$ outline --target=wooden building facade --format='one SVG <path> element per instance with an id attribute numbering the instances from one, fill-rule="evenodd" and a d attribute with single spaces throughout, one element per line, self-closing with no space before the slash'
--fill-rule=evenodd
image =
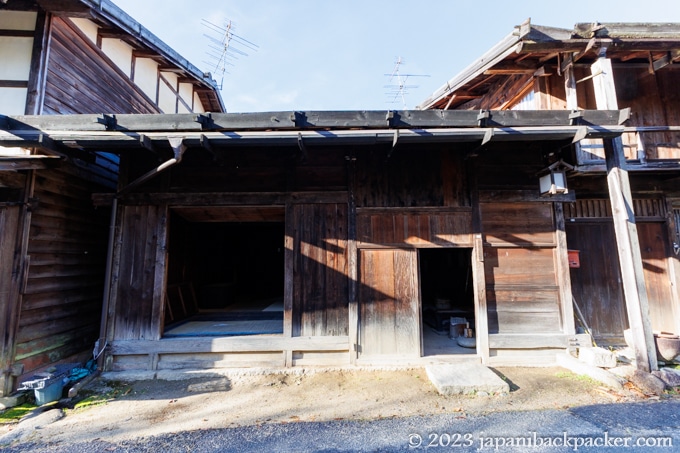
<path id="1" fill-rule="evenodd" d="M 620 142 L 625 159 L 621 161 L 631 195 L 626 202 L 632 224 L 630 246 L 642 265 L 636 270 L 618 260 L 616 251 L 622 240 L 615 219 L 618 208 L 612 196 L 613 173 L 602 140 L 586 140 L 571 148 L 561 150 L 559 157 L 574 167 L 567 175 L 569 187 L 576 199 L 562 205 L 568 247 L 580 252 L 580 266 L 570 269 L 573 296 L 596 340 L 602 344 L 623 344 L 623 330 L 634 327 L 628 305 L 628 297 L 646 299 L 649 323 L 653 332 L 680 333 L 680 262 L 677 257 L 680 250 L 680 101 L 677 88 L 680 83 L 680 24 L 646 24 L 604 23 L 578 24 L 571 30 L 533 25 L 528 20 L 481 58 L 452 79 L 420 105 L 419 109 L 448 109 L 465 110 L 496 109 L 508 110 L 535 109 L 577 112 L 581 109 L 629 108 L 632 113 Z"/>
<path id="2" fill-rule="evenodd" d="M 0 147 L 0 373 L 0 396 L 11 392 L 18 378 L 55 363 L 81 360 L 91 355 L 99 335 L 109 230 L 110 211 L 93 207 L 91 194 L 117 188 L 119 157 L 115 154 L 78 149 L 68 145 L 52 143 L 46 134 L 34 148 L 15 146 Z M 0 3 L 0 115 L 20 115 L 109 114 L 93 116 L 92 120 L 106 124 L 116 114 L 186 113 L 225 110 L 213 82 L 108 1 L 75 1 L 12 1 Z"/>
<path id="3" fill-rule="evenodd" d="M 45 133 L 56 143 L 75 143 L 80 149 L 117 153 L 122 160 L 118 191 L 94 196 L 96 206 L 113 206 L 115 225 L 106 282 L 102 336 L 106 341 L 104 369 L 150 371 L 219 367 L 423 363 L 433 360 L 473 360 L 491 364 L 554 363 L 556 352 L 589 339 L 575 334 L 568 267 L 563 196 L 547 198 L 539 196 L 537 175 L 549 162 L 549 156 L 576 140 L 598 138 L 612 141 L 622 133 L 627 111 L 582 111 L 583 119 L 573 123 L 568 112 L 469 112 L 465 111 L 317 112 L 279 112 L 254 114 L 168 115 L 120 115 L 109 130 L 90 116 L 10 117 L 0 134 L 0 143 L 31 147 Z M 452 318 L 464 320 L 476 333 L 476 347 L 464 348 L 438 330 Z"/>

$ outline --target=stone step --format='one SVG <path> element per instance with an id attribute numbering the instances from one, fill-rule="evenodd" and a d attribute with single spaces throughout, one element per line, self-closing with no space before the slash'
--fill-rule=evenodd
<path id="1" fill-rule="evenodd" d="M 476 363 L 458 363 L 454 364 L 434 364 L 426 367 L 426 372 L 430 380 L 441 395 L 468 394 L 475 394 L 480 392 L 484 392 L 488 394 L 505 393 L 509 393 L 510 389 L 509 384 L 484 365 Z"/>

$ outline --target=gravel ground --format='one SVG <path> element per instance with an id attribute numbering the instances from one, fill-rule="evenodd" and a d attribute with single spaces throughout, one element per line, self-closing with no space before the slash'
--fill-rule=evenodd
<path id="1" fill-rule="evenodd" d="M 187 380 L 148 380 L 128 382 L 96 380 L 81 392 L 80 397 L 99 398 L 100 404 L 72 410 L 75 401 L 64 402 L 53 409 L 14 425 L 0 425 L 0 449 L 3 444 L 11 451 L 64 452 L 103 451 L 393 451 L 408 446 L 409 434 L 418 433 L 426 440 L 428 432 L 469 433 L 499 432 L 501 417 L 515 432 L 546 429 L 545 433 L 562 432 L 558 420 L 583 419 L 582 408 L 612 408 L 616 416 L 617 408 L 638 402 L 654 402 L 632 388 L 620 393 L 601 387 L 598 383 L 558 367 L 542 368 L 500 368 L 494 370 L 511 384 L 510 394 L 440 396 L 428 380 L 423 369 L 369 370 L 309 370 L 229 372 L 221 375 L 204 375 Z M 678 397 L 664 394 L 653 407 L 666 407 L 666 403 L 678 405 Z M 627 422 L 613 418 L 605 423 L 623 431 Z M 593 433 L 602 432 L 602 427 L 586 425 Z M 575 434 L 582 434 L 583 425 Z M 677 417 L 670 420 L 677 425 Z"/>

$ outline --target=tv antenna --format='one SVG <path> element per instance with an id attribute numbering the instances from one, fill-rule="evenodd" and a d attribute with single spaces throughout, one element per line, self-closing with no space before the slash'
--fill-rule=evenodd
<path id="1" fill-rule="evenodd" d="M 227 66 L 234 66 L 233 61 L 238 59 L 241 56 L 248 56 L 247 50 L 257 51 L 259 47 L 255 44 L 234 33 L 235 26 L 231 20 L 226 20 L 224 26 L 217 25 L 205 19 L 202 19 L 203 26 L 207 28 L 210 34 L 203 34 L 209 41 L 207 55 L 210 59 L 204 62 L 212 67 L 214 72 L 220 76 L 219 90 L 222 89 L 225 74 L 230 74 L 226 69 Z"/>
<path id="2" fill-rule="evenodd" d="M 412 89 L 418 88 L 418 85 L 407 85 L 406 82 L 411 77 L 430 77 L 429 75 L 419 74 L 404 74 L 400 73 L 400 66 L 406 63 L 405 62 L 400 55 L 395 61 L 395 65 L 391 74 L 383 74 L 389 77 L 389 82 L 397 82 L 383 86 L 388 90 L 386 94 L 389 98 L 388 103 L 399 103 L 400 100 L 406 110 L 406 104 L 405 97 L 409 94 L 409 90 Z"/>

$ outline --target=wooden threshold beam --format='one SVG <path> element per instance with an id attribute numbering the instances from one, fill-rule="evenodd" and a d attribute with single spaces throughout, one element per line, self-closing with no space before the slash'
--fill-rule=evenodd
<path id="1" fill-rule="evenodd" d="M 214 337 L 200 337 L 170 338 L 153 341 L 147 340 L 125 340 L 115 341 L 110 344 L 110 354 L 115 355 L 164 354 L 226 353 L 233 352 L 281 352 L 287 350 L 296 351 L 349 351 L 349 336 L 308 336 L 304 337 L 262 336 Z"/>

